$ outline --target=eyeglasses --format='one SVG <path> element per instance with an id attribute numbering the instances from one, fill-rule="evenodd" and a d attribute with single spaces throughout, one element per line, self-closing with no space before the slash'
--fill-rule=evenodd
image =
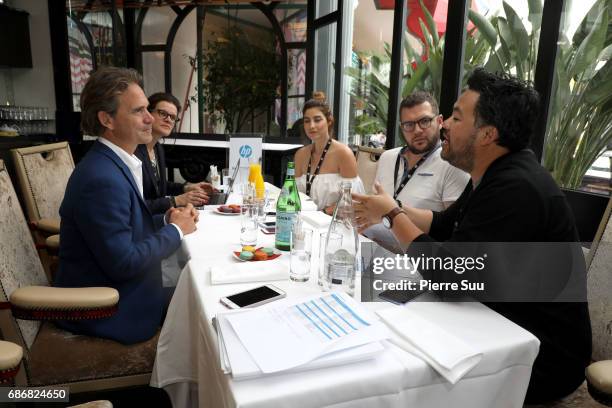
<path id="1" fill-rule="evenodd" d="M 400 126 L 403 131 L 410 132 L 414 131 L 417 123 L 422 130 L 426 129 L 430 127 L 434 118 L 435 117 L 424 117 L 416 121 L 410 121 L 400 122 Z"/>
<path id="2" fill-rule="evenodd" d="M 177 116 L 170 113 L 164 110 L 160 109 L 154 109 L 162 119 L 163 120 L 169 120 L 174 123 L 179 122 L 180 120 Z"/>

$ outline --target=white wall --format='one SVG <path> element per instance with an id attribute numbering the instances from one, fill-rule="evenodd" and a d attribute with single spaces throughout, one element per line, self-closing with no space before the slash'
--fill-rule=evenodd
<path id="1" fill-rule="evenodd" d="M 54 87 L 47 0 L 10 0 L 5 2 L 8 6 L 25 11 L 29 13 L 30 38 L 33 68 L 0 68 L 0 103 L 6 104 L 8 98 L 14 99 L 7 102 L 20 106 L 29 106 L 46 107 L 54 111 L 56 107 L 55 102 L 55 92 Z M 13 98 L 11 98 L 10 89 L 7 93 L 7 86 L 12 89 Z"/>

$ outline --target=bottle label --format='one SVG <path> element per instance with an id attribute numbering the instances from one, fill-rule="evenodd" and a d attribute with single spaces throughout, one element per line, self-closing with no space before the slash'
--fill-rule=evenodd
<path id="1" fill-rule="evenodd" d="M 277 212 L 276 221 L 276 241 L 284 242 L 289 243 L 291 238 L 291 233 L 296 217 L 296 213 L 292 212 Z"/>
<path id="2" fill-rule="evenodd" d="M 287 170 L 287 176 L 294 176 L 295 174 L 295 169 L 289 168 Z"/>

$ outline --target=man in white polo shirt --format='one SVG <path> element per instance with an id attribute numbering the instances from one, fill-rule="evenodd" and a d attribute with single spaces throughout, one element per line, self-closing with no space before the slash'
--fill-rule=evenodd
<path id="1" fill-rule="evenodd" d="M 405 203 L 412 207 L 440 211 L 451 205 L 462 193 L 469 179 L 469 175 L 463 171 L 451 165 L 440 158 L 440 130 L 443 119 L 438 110 L 438 106 L 433 96 L 426 92 L 418 91 L 405 98 L 400 105 L 400 125 L 406 146 L 393 149 L 382 154 L 379 160 L 376 178 L 386 192 L 393 196 L 400 207 Z"/>

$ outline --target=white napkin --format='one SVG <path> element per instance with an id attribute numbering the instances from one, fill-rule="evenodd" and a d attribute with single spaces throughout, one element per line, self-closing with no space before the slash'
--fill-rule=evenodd
<path id="1" fill-rule="evenodd" d="M 210 268 L 211 272 L 211 284 L 215 285 L 220 284 L 251 282 L 278 280 L 283 280 L 288 279 L 288 266 L 275 260 L 268 261 L 246 262 L 231 264 L 227 264 L 220 266 L 213 266 Z"/>
<path id="2" fill-rule="evenodd" d="M 317 228 L 321 228 L 326 227 L 331 223 L 332 217 L 326 214 L 321 211 L 302 211 L 300 215 L 302 219 L 309 224 Z"/>
<path id="3" fill-rule="evenodd" d="M 405 307 L 399 306 L 376 311 L 382 320 L 388 325 L 397 336 L 392 336 L 392 342 L 404 350 L 421 358 L 452 384 L 458 381 L 481 361 L 483 354 L 476 351 L 465 342 L 434 323 L 420 317 L 414 312 Z"/>

